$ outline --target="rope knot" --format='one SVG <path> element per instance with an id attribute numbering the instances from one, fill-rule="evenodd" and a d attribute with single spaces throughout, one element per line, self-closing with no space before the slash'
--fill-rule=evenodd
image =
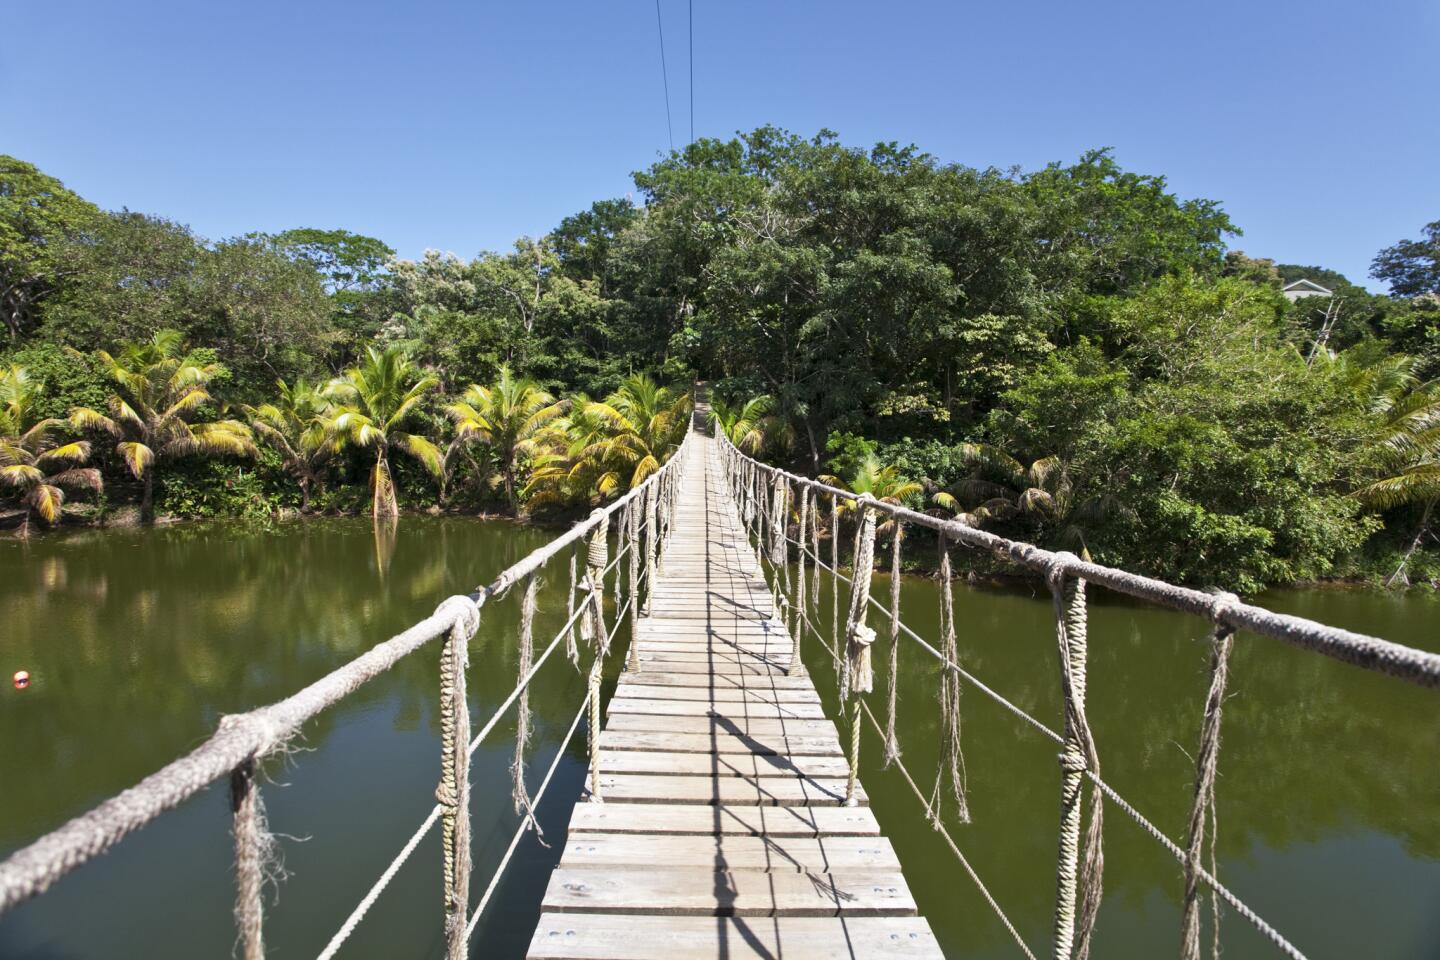
<path id="1" fill-rule="evenodd" d="M 272 718 L 266 708 L 246 713 L 225 715 L 221 717 L 218 726 L 219 731 L 242 737 L 248 735 L 255 743 L 251 756 L 256 759 L 263 758 L 290 738 L 290 729 Z"/>
<path id="2" fill-rule="evenodd" d="M 1241 604 L 1240 598 L 1232 592 L 1215 589 L 1210 591 L 1214 598 L 1212 602 L 1209 614 L 1211 619 L 1215 624 L 1215 638 L 1233 634 L 1236 628 L 1227 621 L 1227 614 Z"/>
<path id="3" fill-rule="evenodd" d="M 873 689 L 872 646 L 876 638 L 876 631 L 863 622 L 857 622 L 852 627 L 849 634 L 847 652 L 850 663 L 850 692 L 855 693 L 870 693 Z"/>
<path id="4" fill-rule="evenodd" d="M 1052 559 L 1046 563 L 1045 580 L 1052 590 L 1058 590 L 1064 583 L 1070 564 L 1079 562 L 1079 557 L 1069 551 L 1059 551 L 1054 554 Z"/>
<path id="5" fill-rule="evenodd" d="M 587 546 L 587 566 L 593 571 L 603 571 L 608 564 L 608 534 L 606 518 L 606 513 L 603 509 L 597 508 L 590 513 L 590 520 L 595 522 L 595 526 L 590 533 Z"/>
<path id="6" fill-rule="evenodd" d="M 452 617 L 452 629 L 460 632 L 466 642 L 473 638 L 478 631 L 481 619 L 480 605 L 468 595 L 453 595 L 440 603 L 436 609 L 436 615 L 448 615 Z"/>

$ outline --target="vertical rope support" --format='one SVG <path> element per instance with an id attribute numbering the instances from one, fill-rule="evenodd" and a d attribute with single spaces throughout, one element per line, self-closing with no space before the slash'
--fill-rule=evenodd
<path id="1" fill-rule="evenodd" d="M 799 548 L 797 552 L 798 574 L 796 589 L 797 593 L 792 638 L 791 665 L 793 671 L 798 665 L 803 668 L 802 649 L 803 626 L 807 613 L 806 557 L 805 544 L 810 523 L 809 514 L 810 495 L 808 486 L 801 485 L 800 496 L 798 538 Z"/>
<path id="2" fill-rule="evenodd" d="M 469 879 L 471 869 L 469 815 L 469 756 L 470 722 L 466 689 L 469 640 L 479 627 L 479 607 L 469 597 L 457 596 L 442 602 L 440 609 L 454 608 L 455 618 L 441 654 L 441 705 L 442 771 L 436 797 L 441 809 L 444 888 L 444 926 L 448 960 L 464 960 L 467 951 L 465 932 L 467 918 Z"/>
<path id="3" fill-rule="evenodd" d="M 1208 852 L 1208 866 L 1211 877 L 1219 876 L 1215 849 L 1217 824 L 1215 791 L 1221 735 L 1222 712 L 1228 683 L 1229 661 L 1233 646 L 1235 629 L 1218 620 L 1213 633 L 1210 668 L 1211 682 L 1205 704 L 1199 748 L 1196 755 L 1196 772 L 1193 803 L 1190 815 L 1184 877 L 1181 960 L 1200 960 L 1201 952 L 1200 938 L 1199 869 Z M 1220 946 L 1220 908 L 1218 896 L 1211 890 L 1211 956 L 1218 959 Z M 1239 601 L 1234 594 L 1221 593 L 1222 599 L 1231 603 Z"/>
<path id="4" fill-rule="evenodd" d="M 953 666 L 943 666 L 941 674 L 938 697 L 941 711 L 942 749 L 929 813 L 932 823 L 938 827 L 941 816 L 945 782 L 949 782 L 951 795 L 956 805 L 956 816 L 960 823 L 968 823 L 971 819 L 966 793 L 966 776 L 961 741 L 962 734 L 960 677 Z M 953 575 L 949 540 L 942 531 L 938 536 L 941 653 L 947 664 L 958 664 L 958 648 L 954 619 L 952 583 Z"/>
<path id="5" fill-rule="evenodd" d="M 768 550 L 772 576 L 772 590 L 775 600 L 777 615 L 781 606 L 780 599 L 784 594 L 783 578 L 787 569 L 784 537 L 785 533 L 786 487 L 783 477 L 777 471 L 774 476 L 771 493 L 769 514 L 770 518 Z"/>
<path id="6" fill-rule="evenodd" d="M 901 585 L 900 569 L 904 527 L 897 517 L 891 521 L 892 526 L 890 576 L 890 640 L 887 679 L 887 707 L 883 765 L 887 768 L 901 757 L 896 728 L 898 691 Z"/>
<path id="7" fill-rule="evenodd" d="M 511 766 L 513 812 L 523 815 L 527 829 L 534 829 L 537 835 L 542 835 L 525 782 L 525 755 L 530 735 L 529 685 L 524 681 L 531 670 L 533 662 L 533 625 L 538 599 L 539 578 L 537 573 L 532 573 L 527 577 L 521 601 L 521 620 L 518 641 L 517 683 L 524 683 L 518 700 L 515 751 Z"/>
<path id="8" fill-rule="evenodd" d="M 812 566 L 810 591 L 811 603 L 816 610 L 816 619 L 819 620 L 820 570 L 821 559 L 819 534 L 820 516 L 820 495 L 818 490 L 814 496 L 810 522 L 810 538 L 814 564 Z"/>
<path id="9" fill-rule="evenodd" d="M 832 587 L 830 652 L 833 659 L 839 656 L 837 649 L 839 635 L 839 604 L 838 599 L 840 587 L 838 562 L 839 556 L 839 497 L 832 493 L 830 507 L 831 565 L 832 579 Z"/>
<path id="10" fill-rule="evenodd" d="M 1064 740 L 1060 762 L 1062 773 L 1059 849 L 1057 872 L 1057 897 L 1054 926 L 1054 954 L 1057 960 L 1086 960 L 1100 903 L 1103 854 L 1101 849 L 1102 799 L 1098 787 L 1092 786 L 1089 823 L 1081 844 L 1082 792 L 1087 769 L 1099 775 L 1099 766 L 1086 712 L 1088 637 L 1084 579 L 1066 576 L 1065 561 L 1077 559 L 1071 554 L 1062 554 L 1047 577 L 1054 601 L 1064 709 Z"/>
<path id="11" fill-rule="evenodd" d="M 236 899 L 234 914 L 243 960 L 264 960 L 263 930 L 263 887 L 269 866 L 273 861 L 275 842 L 267 827 L 263 805 L 255 778 L 257 770 L 256 760 L 252 756 L 231 772 L 230 790 L 236 870 Z"/>
<path id="12" fill-rule="evenodd" d="M 631 624 L 630 669 L 636 672 L 640 670 L 639 657 L 639 586 L 640 540 L 639 536 L 641 511 L 639 500 L 632 500 L 633 509 L 629 511 L 626 535 L 629 553 L 628 574 L 630 617 Z"/>
<path id="13" fill-rule="evenodd" d="M 657 537 L 657 485 L 652 484 L 646 493 L 645 518 L 646 535 L 645 542 L 646 553 L 645 558 L 645 613 L 649 614 L 653 597 L 655 592 L 656 572 Z"/>
<path id="14" fill-rule="evenodd" d="M 589 715 L 588 732 L 590 786 L 591 801 L 601 802 L 599 762 L 599 742 L 601 730 L 601 712 L 600 693 L 604 659 L 607 652 L 608 638 L 603 615 L 603 575 L 608 562 L 607 524 L 602 518 L 595 526 L 589 537 L 587 555 L 587 580 L 590 586 L 589 611 L 581 620 L 588 625 L 583 635 L 592 647 L 593 655 L 588 680 Z M 592 518 L 603 515 L 603 511 L 598 509 L 591 513 Z"/>
<path id="15" fill-rule="evenodd" d="M 575 594 L 579 587 L 577 566 L 578 544 L 571 548 L 569 559 L 569 588 L 567 592 L 567 622 L 572 624 L 567 630 L 566 645 L 566 654 L 571 663 L 579 671 L 579 653 L 576 628 L 573 624 L 575 609 Z"/>
<path id="16" fill-rule="evenodd" d="M 846 623 L 845 676 L 842 686 L 844 693 L 852 699 L 850 756 L 845 805 L 855 807 L 859 762 L 861 719 L 861 696 L 873 690 L 872 646 L 877 633 L 866 624 L 874 562 L 874 549 L 877 521 L 876 512 L 870 508 L 875 499 L 867 493 L 861 496 L 858 506 L 859 513 L 855 538 L 851 589 Z"/>

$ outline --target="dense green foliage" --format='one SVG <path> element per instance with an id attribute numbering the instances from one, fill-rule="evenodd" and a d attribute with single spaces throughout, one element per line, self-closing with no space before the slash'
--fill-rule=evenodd
<path id="1" fill-rule="evenodd" d="M 1356 573 L 1433 570 L 1440 563 L 1431 531 L 1440 411 L 1440 286 L 1435 223 L 1378 254 L 1372 271 L 1393 293 L 1375 296 L 1334 271 L 1251 258 L 1226 246 L 1238 232 L 1217 202 L 1175 197 L 1163 178 L 1124 170 L 1106 150 L 1031 172 L 960 167 L 892 142 L 854 150 L 826 131 L 809 140 L 767 127 L 728 141 L 701 140 L 635 174 L 640 201 L 604 200 L 507 251 L 401 260 L 382 241 L 341 230 L 303 229 L 210 242 L 163 218 L 100 211 L 27 163 L 0 157 L 0 281 L 10 346 L 4 362 L 24 366 L 43 389 L 33 404 L 44 417 L 108 402 L 107 364 L 89 353 L 172 330 L 225 371 L 204 422 L 223 420 L 225 403 L 241 405 L 265 455 L 248 461 L 198 460 L 163 484 L 189 512 L 263 512 L 265 506 L 390 511 L 395 504 L 526 509 L 583 507 L 642 479 L 680 439 L 686 379 L 711 379 L 723 427 L 749 451 L 1003 532 L 1185 582 L 1241 586 Z M 123 464 L 97 446 L 96 463 L 126 500 Z M 1280 287 L 1306 277 L 1335 293 L 1289 301 Z"/>

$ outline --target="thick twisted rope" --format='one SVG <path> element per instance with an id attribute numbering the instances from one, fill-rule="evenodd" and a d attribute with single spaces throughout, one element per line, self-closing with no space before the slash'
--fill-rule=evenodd
<path id="1" fill-rule="evenodd" d="M 441 705 L 442 774 L 435 798 L 442 808 L 441 818 L 444 878 L 444 927 L 448 960 L 462 960 L 467 955 L 464 935 L 469 877 L 471 870 L 469 816 L 469 750 L 470 727 L 466 682 L 469 640 L 478 630 L 480 615 L 479 606 L 468 597 L 456 596 L 445 600 L 441 607 L 455 610 L 452 627 L 442 652 L 440 689 Z"/>
<path id="2" fill-rule="evenodd" d="M 601 721 L 600 692 L 605 655 L 608 651 L 609 637 L 605 627 L 603 613 L 603 577 L 607 562 L 608 540 L 604 524 L 597 525 L 589 540 L 587 554 L 587 577 L 590 587 L 589 613 L 581 622 L 589 626 L 581 633 L 591 645 L 593 656 L 588 678 L 588 693 L 590 708 L 588 730 L 590 785 L 591 801 L 601 802 L 599 765 Z"/>
<path id="3" fill-rule="evenodd" d="M 932 796 L 931 815 L 937 818 L 941 815 L 944 786 L 948 780 L 958 820 L 967 824 L 971 819 L 966 792 L 966 778 L 961 742 L 961 694 L 960 679 L 956 671 L 946 668 L 941 674 L 938 692 L 942 729 L 942 747 Z M 953 664 L 959 660 L 954 619 L 950 544 L 942 532 L 938 537 L 941 646 L 942 659 Z"/>
<path id="4" fill-rule="evenodd" d="M 1048 579 L 1054 602 L 1064 713 L 1065 744 L 1060 759 L 1062 773 L 1060 846 L 1057 870 L 1057 901 L 1055 919 L 1055 956 L 1086 960 L 1100 903 L 1103 866 L 1102 834 L 1103 812 L 1099 791 L 1092 785 L 1090 815 L 1082 849 L 1080 832 L 1083 782 L 1087 771 L 1099 774 L 1099 763 L 1086 712 L 1087 668 L 1088 649 L 1085 583 L 1081 579 L 1067 577 L 1059 566 Z"/>
<path id="5" fill-rule="evenodd" d="M 801 618 L 805 615 L 808 603 L 807 590 L 806 560 L 803 542 L 810 524 L 810 494 L 808 488 L 801 487 L 798 523 L 798 533 L 802 547 L 797 553 L 797 564 L 796 599 L 791 637 L 791 672 L 803 671 Z"/>
<path id="6" fill-rule="evenodd" d="M 234 915 L 243 960 L 263 960 L 265 951 L 263 939 L 263 889 L 265 884 L 278 870 L 278 845 L 267 824 L 263 802 L 256 782 L 257 762 L 252 758 L 243 762 L 232 771 L 230 782 L 233 839 L 235 848 L 236 896 Z"/>
<path id="7" fill-rule="evenodd" d="M 946 660 L 938 650 L 902 622 L 901 631 L 944 667 L 954 672 L 1016 718 L 1056 744 L 1063 746 L 1065 737 L 1011 701 L 956 662 Z M 1235 913 L 1249 923 L 1281 952 L 1292 960 L 1306 960 L 1306 955 L 1208 871 L 1197 866 L 1196 873 Z M 1187 860 L 1186 852 L 1112 787 L 1092 771 L 1087 770 L 1084 776 L 1118 809 L 1125 814 L 1183 866 Z M 815 637 L 823 642 L 824 634 L 807 616 L 805 623 Z M 835 574 L 816 553 L 812 553 L 812 562 Z M 883 614 L 887 612 L 881 604 L 872 599 L 872 605 Z M 850 579 L 838 573 L 839 580 L 848 583 Z"/>
<path id="8" fill-rule="evenodd" d="M 1223 707 L 1228 679 L 1229 661 L 1234 639 L 1234 629 L 1220 623 L 1212 633 L 1211 681 L 1205 704 L 1200 743 L 1196 756 L 1196 773 L 1193 803 L 1188 825 L 1182 915 L 1181 960 L 1199 960 L 1201 954 L 1198 868 L 1208 852 L 1209 872 L 1218 877 L 1217 849 L 1217 817 L 1215 795 Z M 1220 910 L 1218 896 L 1211 890 L 1212 929 L 1211 956 L 1218 959 L 1220 946 Z M 1225 594 L 1227 600 L 1239 601 L 1233 594 Z"/>
<path id="9" fill-rule="evenodd" d="M 831 564 L 832 575 L 831 608 L 831 635 L 829 639 L 829 649 L 832 656 L 838 656 L 837 645 L 840 637 L 839 624 L 839 499 L 832 494 L 830 506 Z"/>
<path id="10" fill-rule="evenodd" d="M 518 703 L 514 756 L 511 764 L 512 802 L 515 813 L 523 815 L 522 827 L 533 828 L 544 845 L 543 832 L 534 814 L 534 805 L 527 791 L 525 781 L 525 755 L 530 737 L 529 684 L 523 687 Z M 527 579 L 521 602 L 521 621 L 518 642 L 517 682 L 529 673 L 533 665 L 533 623 L 537 608 L 539 583 L 538 574 L 531 574 Z"/>
<path id="11" fill-rule="evenodd" d="M 573 620 L 575 609 L 575 593 L 581 588 L 578 578 L 578 554 L 579 546 L 577 542 L 571 549 L 568 561 L 568 576 L 569 588 L 567 592 L 567 620 Z M 579 650 L 575 628 L 571 628 L 566 634 L 566 654 L 572 665 L 579 670 Z"/>
<path id="12" fill-rule="evenodd" d="M 1058 564 L 1063 573 L 1149 602 L 1221 622 L 1236 629 L 1254 632 L 1348 663 L 1432 688 L 1440 688 L 1440 653 L 1429 652 L 1244 603 L 1223 602 L 1214 595 L 1079 559 L 1072 554 L 1051 552 L 1024 542 L 1014 541 L 954 520 L 947 520 L 881 501 L 875 508 L 912 525 L 942 531 L 958 543 L 990 553 L 999 559 L 1048 577 Z M 784 471 L 778 471 L 797 483 L 837 499 L 857 500 L 859 495 Z M 755 463 L 752 459 L 737 453 L 743 462 Z M 766 472 L 778 469 L 762 464 Z"/>
<path id="13" fill-rule="evenodd" d="M 873 691 L 872 647 L 877 633 L 866 623 L 874 564 L 874 546 L 876 531 L 876 514 L 867 508 L 874 498 L 861 497 L 854 547 L 851 591 L 847 616 L 845 670 L 845 680 L 841 683 L 842 695 L 852 699 L 850 726 L 849 765 L 845 804 L 850 807 L 856 805 L 861 740 L 860 697 Z"/>
<path id="14" fill-rule="evenodd" d="M 891 559 L 889 655 L 887 682 L 886 727 L 883 735 L 884 751 L 884 766 L 888 767 L 900 759 L 901 753 L 896 730 L 898 695 L 901 583 L 901 558 L 904 527 L 898 520 L 893 522 Z"/>
<path id="15" fill-rule="evenodd" d="M 631 638 L 629 650 L 629 664 L 632 671 L 638 672 L 640 668 L 639 655 L 639 619 L 638 615 L 640 549 L 640 529 L 641 509 L 632 509 L 629 514 L 626 530 L 627 548 L 629 557 L 628 572 L 628 605 L 630 609 Z"/>

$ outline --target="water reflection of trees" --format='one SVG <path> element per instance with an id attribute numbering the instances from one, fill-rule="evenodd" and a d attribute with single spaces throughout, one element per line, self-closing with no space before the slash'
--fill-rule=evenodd
<path id="1" fill-rule="evenodd" d="M 0 553 L 0 591 L 6 615 L 0 654 L 37 676 L 26 696 L 0 699 L 0 781 L 6 782 L 6 825 L 0 828 L 0 847 L 12 846 L 152 771 L 211 732 L 220 715 L 280 699 L 427 614 L 449 593 L 469 591 L 550 536 L 508 524 L 415 518 L 387 541 L 384 564 L 377 558 L 375 532 L 369 520 L 306 521 L 259 532 L 234 523 L 62 536 Z M 338 718 L 388 699 L 409 716 L 431 718 L 436 692 L 434 658 L 422 653 L 361 690 L 304 732 L 309 744 L 322 744 Z M 472 658 L 472 689 L 478 708 L 503 696 L 513 683 L 514 614 L 510 598 L 488 605 Z M 558 583 L 548 594 L 544 623 L 564 601 Z"/>

